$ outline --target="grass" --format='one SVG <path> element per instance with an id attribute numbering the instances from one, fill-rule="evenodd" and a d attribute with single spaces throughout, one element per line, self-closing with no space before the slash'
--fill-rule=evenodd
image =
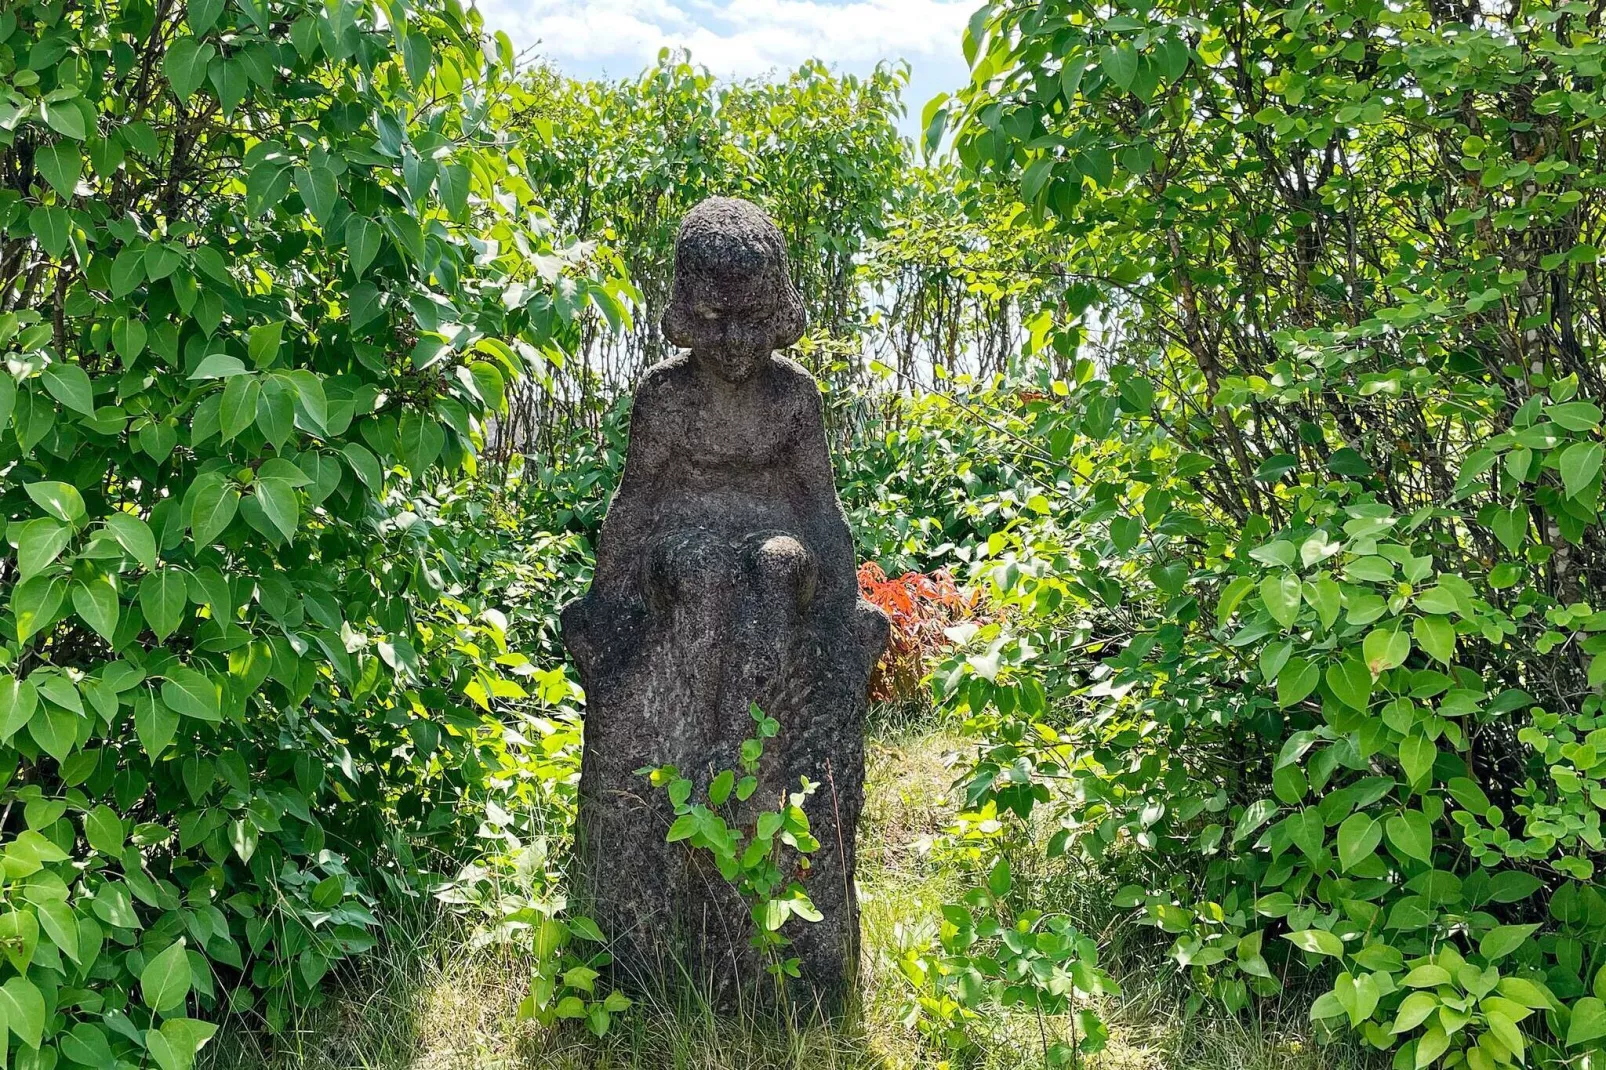
<path id="1" fill-rule="evenodd" d="M 903 949 L 926 945 L 939 906 L 966 888 L 962 867 L 938 860 L 930 849 L 954 815 L 948 756 L 963 745 L 945 728 L 915 719 L 879 725 L 869 752 L 866 805 L 860 837 L 860 884 L 866 972 L 862 1010 L 849 1022 L 784 1030 L 761 1021 L 724 1019 L 693 998 L 672 1005 L 637 1004 L 600 1041 L 576 1026 L 544 1033 L 516 1021 L 516 1006 L 525 993 L 526 961 L 504 950 L 468 951 L 459 925 L 431 915 L 396 923 L 381 951 L 339 981 L 332 999 L 271 1041 L 240 1022 L 228 1023 L 203 1055 L 199 1070 L 816 1070 L 906 1070 L 937 1065 L 938 1058 L 903 1019 L 908 987 L 894 965 Z M 1387 1064 L 1350 1047 L 1315 1045 L 1300 1000 L 1258 1005 L 1249 1015 L 1182 1014 L 1185 992 L 1164 962 L 1165 939 L 1129 924 L 1107 904 L 1110 889 L 1091 873 L 1083 879 L 1057 880 L 1054 893 L 1086 931 L 1099 932 L 1109 950 L 1104 965 L 1120 981 L 1125 995 L 1100 1008 L 1112 1035 L 1107 1050 L 1081 1064 L 1087 1070 L 1375 1070 Z M 1000 1023 L 999 1044 L 973 1063 L 973 1070 L 1022 1070 L 1040 1065 L 1038 1023 L 1023 1016 Z"/>

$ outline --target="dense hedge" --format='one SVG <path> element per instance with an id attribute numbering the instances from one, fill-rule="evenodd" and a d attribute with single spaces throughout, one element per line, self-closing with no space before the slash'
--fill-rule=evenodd
<path id="1" fill-rule="evenodd" d="M 981 737 L 968 800 L 1002 843 L 1030 841 L 1027 815 L 1054 830 L 1048 853 L 1127 874 L 1121 902 L 1164 933 L 1197 996 L 1237 1010 L 1303 976 L 1322 985 L 1312 1016 L 1395 1054 L 1395 1066 L 1583 1065 L 1606 1041 L 1606 899 L 1601 879 L 1606 612 L 1602 612 L 1602 300 L 1598 273 L 1606 104 L 1598 12 L 1588 5 L 1329 2 L 1270 4 L 1011 2 L 984 5 L 965 34 L 973 85 L 927 110 L 933 140 L 947 130 L 976 181 L 1016 192 L 1024 225 L 1050 227 L 1065 243 L 1064 274 L 1086 284 L 1056 319 L 1084 362 L 1073 374 L 972 401 L 994 410 L 994 451 L 1014 457 L 1012 500 L 1035 505 L 992 539 L 975 574 L 1018 610 L 937 673 L 938 692 Z M 974 1011 L 1038 998 L 1061 1009 L 1104 986 L 1096 973 L 1068 974 L 1052 905 L 1001 934 L 956 908 L 937 955 L 909 961 L 928 1011 L 949 1035 L 986 1034 Z M 978 903 L 1009 903 L 1008 867 Z"/>
<path id="2" fill-rule="evenodd" d="M 576 251 L 557 248 L 505 131 L 515 92 L 509 41 L 482 37 L 478 15 L 453 0 L 206 0 L 81 4 L 25 0 L 0 10 L 0 503 L 12 552 L 0 562 L 0 779 L 5 785 L 0 885 L 0 1047 L 18 1067 L 188 1066 L 222 1005 L 281 1023 L 291 1003 L 311 1000 L 330 965 L 373 944 L 378 899 L 418 893 L 422 850 L 458 857 L 473 841 L 491 779 L 521 762 L 492 708 L 520 696 L 532 666 L 505 647 L 505 622 L 465 583 L 479 504 L 440 482 L 471 466 L 486 423 L 528 362 L 572 345 L 576 313 L 611 298 Z"/>

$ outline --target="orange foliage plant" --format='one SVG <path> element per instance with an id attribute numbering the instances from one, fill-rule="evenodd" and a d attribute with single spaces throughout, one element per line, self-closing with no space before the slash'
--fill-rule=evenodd
<path id="1" fill-rule="evenodd" d="M 918 693 L 928 657 L 949 643 L 944 630 L 960 621 L 975 618 L 979 604 L 979 592 L 961 587 L 946 569 L 928 573 L 910 572 L 890 579 L 875 562 L 865 562 L 857 572 L 862 597 L 886 612 L 892 622 L 890 642 L 872 676 L 870 696 L 876 702 L 908 700 Z"/>

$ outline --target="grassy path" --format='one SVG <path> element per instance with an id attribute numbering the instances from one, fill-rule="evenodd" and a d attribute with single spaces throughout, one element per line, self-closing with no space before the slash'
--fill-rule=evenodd
<path id="1" fill-rule="evenodd" d="M 903 949 L 925 945 L 941 904 L 967 887 L 961 863 L 930 850 L 954 816 L 947 757 L 962 744 L 940 728 L 881 729 L 870 748 L 860 871 L 867 976 L 862 1021 L 848 1025 L 779 1034 L 751 1023 L 718 1018 L 701 1008 L 636 1008 L 619 1019 L 608 1037 L 598 1042 L 577 1025 L 545 1037 L 515 1025 L 515 1007 L 525 993 L 526 963 L 519 957 L 466 950 L 450 927 L 421 921 L 394 935 L 381 958 L 268 1053 L 244 1030 L 226 1030 L 202 1061 L 203 1070 L 903 1070 L 941 1065 L 902 1018 L 909 988 L 894 965 Z M 1108 1050 L 1083 1064 L 1086 1070 L 1368 1070 L 1385 1065 L 1351 1051 L 1313 1046 L 1299 1007 L 1262 1009 L 1260 1018 L 1183 1017 L 1180 990 L 1170 979 L 1156 934 L 1112 918 L 1105 890 L 1090 880 L 1056 889 L 1086 930 L 1103 932 L 1111 950 L 1106 965 L 1122 984 L 1126 996 L 1102 1009 L 1112 1034 Z M 1038 1068 L 1036 1022 L 1024 1019 L 1003 1024 L 1004 1043 L 969 1066 L 979 1070 Z"/>

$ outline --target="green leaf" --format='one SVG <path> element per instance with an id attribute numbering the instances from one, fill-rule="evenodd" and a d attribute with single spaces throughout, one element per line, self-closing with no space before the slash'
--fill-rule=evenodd
<path id="1" fill-rule="evenodd" d="M 1431 770 L 1437 756 L 1437 749 L 1431 740 L 1419 735 L 1413 735 L 1401 741 L 1399 745 L 1399 756 L 1402 767 L 1410 784 L 1415 785 L 1420 784 Z"/>
<path id="2" fill-rule="evenodd" d="M 37 1049 L 41 1045 L 46 1017 L 46 1009 L 43 997 L 35 985 L 23 977 L 18 976 L 8 979 L 0 989 L 0 1014 L 12 1033 L 27 1047 Z"/>
<path id="3" fill-rule="evenodd" d="M 1571 1017 L 1566 1036 L 1566 1044 L 1570 1047 L 1581 1047 L 1606 1035 L 1606 1002 L 1593 996 L 1585 996 L 1575 1001 L 1571 1009 Z"/>
<path id="4" fill-rule="evenodd" d="M 1453 660 L 1456 643 L 1456 634 L 1454 626 L 1444 617 L 1417 617 L 1413 623 L 1412 632 L 1419 647 L 1430 656 L 1448 666 Z"/>
<path id="5" fill-rule="evenodd" d="M 113 640 L 119 617 L 119 600 L 116 588 L 111 577 L 105 574 L 100 574 L 73 581 L 71 597 L 74 608 L 80 617 L 98 634 L 109 643 Z"/>
<path id="6" fill-rule="evenodd" d="M 1130 551 L 1138 542 L 1142 533 L 1142 521 L 1140 517 L 1120 516 L 1111 519 L 1109 528 L 1111 539 L 1117 550 L 1123 553 Z"/>
<path id="7" fill-rule="evenodd" d="M 330 438 L 329 421 L 329 406 L 322 379 L 317 375 L 304 369 L 294 369 L 287 374 L 295 389 L 295 424 L 310 434 L 323 438 Z"/>
<path id="8" fill-rule="evenodd" d="M 1219 624 L 1224 626 L 1240 602 L 1254 585 L 1253 577 L 1241 576 L 1234 579 L 1224 588 L 1217 605 L 1217 619 Z"/>
<path id="9" fill-rule="evenodd" d="M 1275 620 L 1285 628 L 1291 628 L 1296 621 L 1301 603 L 1301 586 L 1297 575 L 1291 572 L 1285 572 L 1278 575 L 1268 576 L 1261 582 L 1260 591 L 1264 604 Z"/>
<path id="10" fill-rule="evenodd" d="M 1131 86 L 1136 75 L 1138 66 L 1138 57 L 1131 44 L 1123 41 L 1116 45 L 1103 48 L 1100 53 L 1100 68 L 1113 84 L 1124 90 Z"/>
<path id="11" fill-rule="evenodd" d="M 11 529 L 17 545 L 17 577 L 19 581 L 28 579 L 51 565 L 71 541 L 73 530 L 72 526 L 52 518 L 40 518 L 15 526 Z"/>
<path id="12" fill-rule="evenodd" d="M 823 915 L 815 906 L 810 898 L 794 884 L 792 888 L 793 893 L 789 901 L 791 910 L 794 915 L 810 922 L 818 922 L 823 920 Z"/>
<path id="13" fill-rule="evenodd" d="M 24 485 L 29 498 L 49 515 L 60 521 L 74 525 L 85 518 L 86 513 L 84 500 L 76 488 L 69 484 L 57 481 L 41 481 Z"/>
<path id="14" fill-rule="evenodd" d="M 364 271 L 373 261 L 379 250 L 382 238 L 382 231 L 378 224 L 362 216 L 354 214 L 347 219 L 344 232 L 353 274 L 360 278 Z"/>
<path id="15" fill-rule="evenodd" d="M 1273 800 L 1264 798 L 1255 801 L 1245 808 L 1234 828 L 1233 843 L 1241 841 L 1278 811 L 1277 803 Z"/>
<path id="16" fill-rule="evenodd" d="M 1479 953 L 1492 962 L 1509 955 L 1520 947 L 1540 928 L 1539 924 L 1531 924 L 1503 925 L 1497 926 L 1484 935 L 1479 941 Z"/>
<path id="17" fill-rule="evenodd" d="M 48 97 L 41 104 L 42 115 L 46 123 L 51 129 L 64 136 L 82 142 L 88 134 L 85 119 L 79 105 L 80 97 L 76 95 L 53 103 Z"/>
<path id="18" fill-rule="evenodd" d="M 416 478 L 422 475 L 436 460 L 444 445 L 444 432 L 439 423 L 428 414 L 416 412 L 406 412 L 398 422 L 397 445 L 403 461 L 412 475 Z"/>
<path id="19" fill-rule="evenodd" d="M 175 96 L 181 101 L 187 101 L 201 85 L 205 78 L 208 67 L 216 53 L 211 44 L 202 42 L 191 36 L 182 36 L 174 39 L 167 47 L 163 63 L 163 71 Z"/>
<path id="20" fill-rule="evenodd" d="M 348 302 L 351 327 L 353 331 L 382 314 L 383 310 L 378 289 L 372 282 L 363 282 L 352 288 Z"/>
<path id="21" fill-rule="evenodd" d="M 149 572 L 155 567 L 157 549 L 154 536 L 146 522 L 131 513 L 116 512 L 106 516 L 103 523 L 121 547 L 136 561 Z"/>
<path id="22" fill-rule="evenodd" d="M 51 396 L 68 408 L 86 415 L 94 415 L 93 385 L 85 370 L 77 364 L 57 362 L 49 365 L 40 374 L 40 381 Z"/>
<path id="23" fill-rule="evenodd" d="M 723 806 L 729 797 L 734 787 L 735 781 L 735 773 L 728 769 L 720 772 L 712 781 L 709 788 L 709 799 L 711 804 L 715 806 Z"/>
<path id="24" fill-rule="evenodd" d="M 1390 1031 L 1393 1035 L 1412 1031 L 1438 1009 L 1441 1003 L 1435 994 L 1420 991 L 1409 994 L 1401 1004 L 1397 1016 Z"/>
<path id="25" fill-rule="evenodd" d="M 359 443 L 347 442 L 342 448 L 342 453 L 358 479 L 372 491 L 377 493 L 383 489 L 383 473 L 377 460 L 371 452 Z"/>
<path id="26" fill-rule="evenodd" d="M 80 1022 L 59 1038 L 61 1052 L 75 1065 L 99 1067 L 116 1065 L 116 1060 L 102 1028 L 90 1022 Z"/>
<path id="27" fill-rule="evenodd" d="M 140 992 L 142 1001 L 154 1011 L 161 1012 L 173 1010 L 181 1005 L 189 993 L 192 982 L 191 971 L 183 940 L 180 939 L 149 960 L 140 975 Z"/>
<path id="28" fill-rule="evenodd" d="M 1427 988 L 1450 983 L 1452 978 L 1449 972 L 1441 966 L 1431 964 L 1418 967 L 1410 971 L 1401 981 L 1403 986 L 1418 989 Z"/>
<path id="29" fill-rule="evenodd" d="M 248 374 L 246 367 L 238 358 L 225 353 L 214 353 L 205 357 L 188 377 L 191 381 L 224 378 Z"/>
<path id="30" fill-rule="evenodd" d="M 181 249 L 159 242 L 153 242 L 146 249 L 144 260 L 146 275 L 153 282 L 169 277 L 185 263 L 185 254 Z M 140 323 L 133 319 L 132 323 Z"/>
<path id="31" fill-rule="evenodd" d="M 11 607 L 16 620 L 18 640 L 23 642 L 53 622 L 66 596 L 67 586 L 65 578 L 59 576 L 39 575 L 16 585 L 12 592 Z"/>
<path id="32" fill-rule="evenodd" d="M 1364 711 L 1369 707 L 1373 676 L 1367 665 L 1351 653 L 1340 661 L 1329 666 L 1325 673 L 1325 680 L 1336 698 L 1351 708 Z"/>
<path id="33" fill-rule="evenodd" d="M 1362 654 L 1372 675 L 1377 675 L 1403 664 L 1410 652 L 1411 638 L 1402 630 L 1393 627 L 1374 629 L 1367 634 L 1363 642 Z"/>
<path id="34" fill-rule="evenodd" d="M 422 33 L 411 33 L 404 39 L 402 47 L 404 66 L 410 80 L 415 87 L 422 87 L 427 79 L 433 64 L 433 54 L 432 45 L 427 35 Z"/>
<path id="35" fill-rule="evenodd" d="M 1595 480 L 1600 473 L 1606 450 L 1600 442 L 1577 442 L 1562 452 L 1559 459 L 1559 467 L 1567 497 L 1577 497 Z"/>
<path id="36" fill-rule="evenodd" d="M 1496 508 L 1490 521 L 1490 527 L 1492 531 L 1507 550 L 1514 553 L 1520 550 L 1526 541 L 1529 527 L 1529 519 L 1526 509 L 1520 506 L 1514 506 L 1507 509 Z"/>
<path id="37" fill-rule="evenodd" d="M 144 689 L 134 700 L 134 720 L 136 733 L 148 757 L 154 761 L 172 742 L 179 723 L 179 716 L 167 708 L 152 689 Z"/>
<path id="38" fill-rule="evenodd" d="M 1335 540 L 1325 531 L 1317 530 L 1300 545 L 1300 558 L 1302 566 L 1309 568 L 1325 560 L 1342 550 L 1342 544 Z"/>
<path id="39" fill-rule="evenodd" d="M 261 394 L 261 385 L 254 376 L 244 375 L 227 378 L 223 392 L 219 412 L 219 423 L 224 443 L 230 441 L 256 422 L 258 402 Z"/>
<path id="40" fill-rule="evenodd" d="M 1386 830 L 1390 843 L 1406 856 L 1425 862 L 1431 862 L 1433 839 L 1431 822 L 1422 811 L 1410 810 L 1400 814 L 1391 815 L 1386 821 Z"/>
<path id="41" fill-rule="evenodd" d="M 1515 977 L 1506 977 L 1501 979 L 1498 989 L 1502 996 L 1530 1009 L 1553 1009 L 1557 1004 L 1555 998 L 1541 982 Z"/>
<path id="42" fill-rule="evenodd" d="M 246 183 L 245 209 L 248 215 L 254 217 L 263 216 L 275 208 L 289 192 L 291 181 L 289 172 L 281 163 L 261 162 L 250 169 Z"/>
<path id="43" fill-rule="evenodd" d="M 147 575 L 140 584 L 138 599 L 144 617 L 159 641 L 164 640 L 176 630 L 182 621 L 187 598 L 187 578 L 180 569 L 166 568 Z"/>
<path id="44" fill-rule="evenodd" d="M 1414 1062 L 1415 1070 L 1422 1070 L 1436 1062 L 1450 1047 L 1451 1039 L 1442 1026 L 1435 1023 L 1418 1039 Z"/>
<path id="45" fill-rule="evenodd" d="M 82 173 L 83 160 L 78 146 L 67 142 L 58 142 L 38 149 L 34 157 L 34 166 L 61 198 L 68 201 L 74 196 L 75 190 Z"/>
<path id="46" fill-rule="evenodd" d="M 241 496 L 237 488 L 223 474 L 211 473 L 198 479 L 192 493 L 190 524 L 193 539 L 197 547 L 210 546 L 231 523 L 237 512 Z"/>
<path id="47" fill-rule="evenodd" d="M 1602 420 L 1602 411 L 1600 407 L 1592 403 L 1584 401 L 1574 401 L 1566 403 L 1548 406 L 1544 414 L 1547 419 L 1569 430 L 1576 431 L 1590 431 L 1599 426 Z"/>
<path id="48" fill-rule="evenodd" d="M 35 915 L 25 908 L 10 910 L 0 916 L 0 949 L 19 974 L 25 974 L 35 954 L 39 937 L 39 926 Z M 0 1051 L 5 1047 L 5 1014 L 0 1012 Z"/>
<path id="49" fill-rule="evenodd" d="M 120 857 L 124 846 L 124 828 L 122 820 L 118 814 L 108 806 L 101 804 L 84 816 L 84 829 L 87 842 L 96 851 L 112 857 Z"/>
<path id="50" fill-rule="evenodd" d="M 84 713 L 84 708 L 78 688 L 68 676 L 52 669 L 48 669 L 37 673 L 31 677 L 37 685 L 40 696 L 58 706 L 76 713 Z"/>
<path id="51" fill-rule="evenodd" d="M 1490 1008 L 1487 1001 L 1482 1005 L 1489 1031 L 1507 1048 L 1518 1063 L 1525 1063 L 1525 1039 L 1513 1020 L 1497 1010 Z"/>
<path id="52" fill-rule="evenodd" d="M 71 907 L 62 900 L 47 900 L 36 905 L 39 921 L 51 943 L 69 959 L 76 963 L 82 962 L 78 926 Z"/>
<path id="53" fill-rule="evenodd" d="M 219 57 L 212 60 L 206 69 L 225 116 L 232 115 L 249 91 L 249 77 L 244 63 L 239 57 L 227 59 Z"/>
<path id="54" fill-rule="evenodd" d="M 1351 814 L 1339 827 L 1337 838 L 1338 856 L 1343 870 L 1348 871 L 1365 859 L 1371 857 L 1381 842 L 1383 830 L 1373 818 L 1363 813 Z"/>
<path id="55" fill-rule="evenodd" d="M 1286 663 L 1277 677 L 1277 695 L 1279 707 L 1286 708 L 1296 704 L 1310 695 L 1316 688 L 1320 680 L 1320 669 L 1317 664 L 1303 657 L 1293 657 Z"/>
<path id="56" fill-rule="evenodd" d="M 143 322 L 136 318 L 120 317 L 113 323 L 112 334 L 113 346 L 125 364 L 131 364 L 144 350 L 148 340 L 148 332 Z"/>
<path id="57" fill-rule="evenodd" d="M 32 209 L 29 216 L 29 225 L 40 245 L 52 257 L 59 257 L 67 248 L 70 240 L 72 223 L 70 213 L 59 207 L 39 205 Z"/>
<path id="58" fill-rule="evenodd" d="M 159 464 L 165 461 L 177 444 L 177 430 L 169 423 L 148 423 L 138 432 L 138 445 L 140 450 L 148 455 Z"/>
<path id="59" fill-rule="evenodd" d="M 773 899 L 755 904 L 755 914 L 763 929 L 770 932 L 778 931 L 790 916 L 791 910 L 791 905 L 789 901 L 778 899 Z"/>
<path id="60" fill-rule="evenodd" d="M 248 348 L 252 365 L 258 369 L 266 368 L 273 363 L 281 346 L 284 326 L 284 321 L 279 320 L 268 323 L 255 325 L 250 328 Z"/>
<path id="61" fill-rule="evenodd" d="M 114 259 L 111 270 L 111 288 L 114 297 L 124 297 L 134 292 L 145 280 L 144 258 L 140 248 L 131 245 L 122 249 Z"/>
<path id="62" fill-rule="evenodd" d="M 211 722 L 220 722 L 222 718 L 217 686 L 208 676 L 186 666 L 173 666 L 166 671 L 166 679 L 161 688 L 161 696 L 165 705 L 176 713 Z"/>
<path id="63" fill-rule="evenodd" d="M 1328 931 L 1319 929 L 1308 929 L 1284 934 L 1284 937 L 1302 950 L 1322 955 L 1341 958 L 1343 954 L 1343 942 L 1338 936 Z"/>
<path id="64" fill-rule="evenodd" d="M 242 818 L 230 823 L 229 842 L 242 863 L 249 863 L 257 847 L 259 836 L 258 830 L 252 822 Z"/>
<path id="65" fill-rule="evenodd" d="M 606 937 L 597 925 L 591 918 L 581 915 L 577 915 L 568 918 L 568 925 L 573 934 L 581 939 L 597 943 L 606 943 Z"/>
<path id="66" fill-rule="evenodd" d="M 332 171 L 322 165 L 311 167 L 300 167 L 295 170 L 295 185 L 304 203 L 320 226 L 327 225 L 339 200 L 339 191 L 336 177 Z"/>
<path id="67" fill-rule="evenodd" d="M 37 688 L 33 682 L 19 679 L 9 674 L 0 674 L 0 742 L 5 742 L 29 722 L 37 707 Z"/>
<path id="68" fill-rule="evenodd" d="M 225 0 L 188 0 L 186 18 L 192 33 L 199 37 L 205 34 L 212 28 L 223 9 Z"/>
<path id="69" fill-rule="evenodd" d="M 260 477 L 255 483 L 254 496 L 263 513 L 278 532 L 286 539 L 292 538 L 299 524 L 299 502 L 296 492 L 287 480 Z"/>

